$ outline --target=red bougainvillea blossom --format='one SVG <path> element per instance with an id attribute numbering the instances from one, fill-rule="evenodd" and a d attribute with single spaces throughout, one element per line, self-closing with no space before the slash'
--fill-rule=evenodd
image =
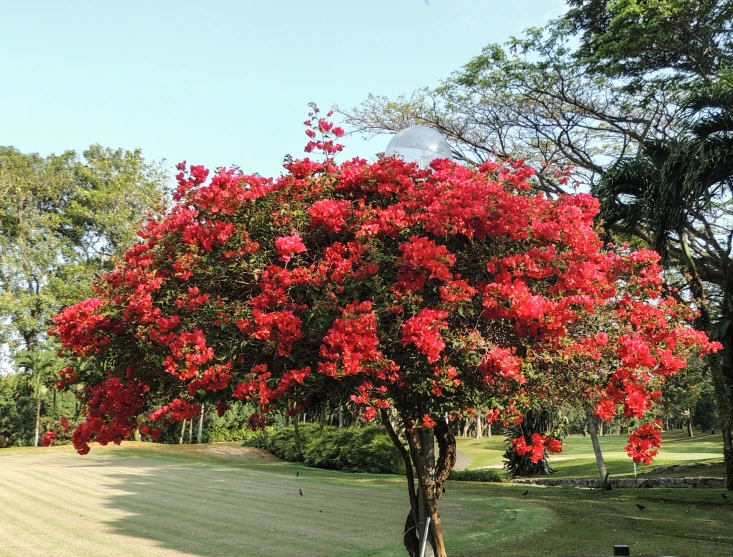
<path id="1" fill-rule="evenodd" d="M 529 460 L 534 464 L 539 462 L 545 457 L 545 452 L 554 453 L 560 453 L 562 450 L 562 442 L 560 439 L 548 436 L 535 432 L 530 437 L 530 443 L 528 443 L 524 435 L 515 438 L 511 438 L 510 442 L 519 456 L 529 455 Z"/>
<path id="2" fill-rule="evenodd" d="M 44 435 L 41 441 L 42 445 L 45 446 L 49 446 L 53 444 L 53 443 L 57 438 L 57 433 L 53 431 L 47 431 Z"/>
<path id="3" fill-rule="evenodd" d="M 661 434 L 662 424 L 658 420 L 653 422 L 643 424 L 632 433 L 625 448 L 626 451 L 636 464 L 642 463 L 646 465 L 650 464 L 654 456 L 658 454 L 658 449 L 661 444 Z"/>

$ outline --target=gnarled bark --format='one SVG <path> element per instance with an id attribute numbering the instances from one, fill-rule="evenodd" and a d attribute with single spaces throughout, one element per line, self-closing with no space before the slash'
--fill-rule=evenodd
<path id="1" fill-rule="evenodd" d="M 406 448 L 395 431 L 386 412 L 382 410 L 381 417 L 389 436 L 404 461 L 411 507 L 405 523 L 403 542 L 410 557 L 418 557 L 420 548 L 420 543 L 428 516 L 430 521 L 425 557 L 447 557 L 442 530 L 442 523 L 438 510 L 437 503 L 442 493 L 442 487 L 456 462 L 456 447 L 455 438 L 447 423 L 440 422 L 432 429 L 413 430 L 411 420 L 404 421 L 407 430 L 405 434 L 408 444 Z M 434 445 L 437 441 L 439 452 L 436 462 L 434 451 Z"/>

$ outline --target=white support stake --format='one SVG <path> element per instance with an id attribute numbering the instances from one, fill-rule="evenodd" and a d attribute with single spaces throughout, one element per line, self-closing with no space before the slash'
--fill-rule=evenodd
<path id="1" fill-rule="evenodd" d="M 420 557 L 424 557 L 424 556 L 429 529 L 430 521 L 430 517 L 426 517 L 426 523 L 422 541 L 421 542 Z"/>
<path id="2" fill-rule="evenodd" d="M 638 477 L 637 476 L 637 469 L 635 461 L 633 464 L 634 470 L 634 478 Z"/>

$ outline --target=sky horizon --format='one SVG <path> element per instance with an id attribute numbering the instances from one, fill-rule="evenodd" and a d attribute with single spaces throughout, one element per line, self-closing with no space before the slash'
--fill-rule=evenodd
<path id="1" fill-rule="evenodd" d="M 236 164 L 248 173 L 279 176 L 285 154 L 301 157 L 306 140 L 302 123 L 313 100 L 326 112 L 333 105 L 350 108 L 359 105 L 370 93 L 392 97 L 437 84 L 480 52 L 487 43 L 502 42 L 532 26 L 539 26 L 564 12 L 563 0 L 518 0 L 509 6 L 496 0 L 386 0 L 339 2 L 328 0 L 305 3 L 290 1 L 262 3 L 221 0 L 203 4 L 165 0 L 149 4 L 136 0 L 120 5 L 102 4 L 85 0 L 74 3 L 73 9 L 61 3 L 41 2 L 14 3 L 4 8 L 6 25 L 0 40 L 0 51 L 12 54 L 0 58 L 0 70 L 9 84 L 0 92 L 0 145 L 12 145 L 22 151 L 48 155 L 70 149 L 81 151 L 95 142 L 111 148 L 141 149 L 147 161 L 165 160 L 167 169 L 182 160 L 211 167 Z M 341 160 L 358 156 L 369 158 L 386 147 L 388 136 L 367 141 L 347 136 Z"/>

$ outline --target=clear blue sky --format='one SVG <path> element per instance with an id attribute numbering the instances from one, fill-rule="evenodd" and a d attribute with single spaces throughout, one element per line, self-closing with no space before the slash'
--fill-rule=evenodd
<path id="1" fill-rule="evenodd" d="M 183 159 L 213 167 L 237 163 L 246 171 L 278 176 L 284 153 L 300 156 L 306 140 L 302 125 L 309 101 L 316 101 L 321 107 L 358 105 L 370 93 L 393 96 L 436 84 L 479 52 L 488 43 L 499 42 L 563 13 L 563 0 L 428 0 L 333 0 L 187 1 L 183 0 L 73 1 L 69 2 L 30 0 L 3 3 L 0 39 L 0 145 L 13 145 L 23 151 L 47 154 L 97 143 L 110 147 L 141 148 L 147 159 L 166 159 L 170 166 Z M 367 142 L 347 137 L 345 156 L 369 157 L 385 148 L 388 137 Z"/>

